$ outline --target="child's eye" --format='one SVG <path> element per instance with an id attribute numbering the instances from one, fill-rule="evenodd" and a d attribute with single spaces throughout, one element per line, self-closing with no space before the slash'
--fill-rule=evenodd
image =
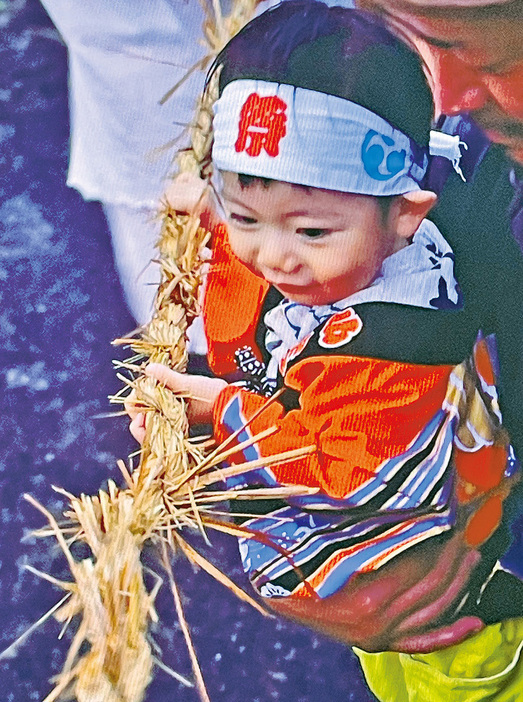
<path id="1" fill-rule="evenodd" d="M 255 224 L 258 222 L 255 218 L 234 213 L 230 213 L 229 218 L 233 221 L 243 225 L 248 225 Z"/>
<path id="2" fill-rule="evenodd" d="M 298 234 L 307 238 L 318 238 L 323 237 L 329 234 L 332 231 L 328 229 L 314 228 L 301 228 L 296 230 Z"/>

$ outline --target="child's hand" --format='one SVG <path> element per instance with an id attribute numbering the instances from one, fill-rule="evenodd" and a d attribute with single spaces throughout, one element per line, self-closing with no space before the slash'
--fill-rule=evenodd
<path id="1" fill-rule="evenodd" d="M 207 229 L 210 230 L 221 221 L 217 213 L 217 206 L 210 186 L 208 182 L 191 173 L 182 173 L 175 178 L 165 193 L 165 197 L 170 205 L 178 212 L 183 213 L 199 215 L 202 226 Z"/>
<path id="2" fill-rule="evenodd" d="M 227 385 L 224 380 L 197 375 L 192 375 L 176 372 L 161 364 L 152 363 L 145 368 L 146 375 L 155 379 L 176 393 L 184 395 L 191 395 L 194 399 L 189 398 L 187 411 L 189 422 L 193 424 L 206 424 L 212 422 L 212 411 L 214 403 L 220 393 Z M 125 405 L 126 409 L 132 420 L 129 427 L 130 432 L 139 443 L 143 443 L 145 436 L 145 414 L 137 407 L 135 396 L 131 395 Z"/>

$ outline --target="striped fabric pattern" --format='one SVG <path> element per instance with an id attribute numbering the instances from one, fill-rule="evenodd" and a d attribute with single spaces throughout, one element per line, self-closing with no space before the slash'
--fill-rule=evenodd
<path id="1" fill-rule="evenodd" d="M 258 592 L 265 597 L 294 595 L 312 596 L 313 591 L 322 598 L 339 591 L 355 573 L 374 570 L 413 545 L 450 529 L 455 522 L 455 506 L 453 496 L 453 474 L 451 461 L 455 421 L 446 411 L 440 410 L 401 456 L 384 461 L 372 477 L 352 493 L 340 499 L 321 494 L 311 496 L 290 498 L 285 506 L 243 522 L 243 526 L 256 533 L 263 534 L 263 539 L 240 539 L 240 551 L 245 569 Z M 235 395 L 223 413 L 223 423 L 231 434 L 244 426 L 236 438 L 237 444 L 251 437 L 241 406 L 241 395 Z M 247 486 L 272 487 L 278 484 L 273 472 L 266 467 L 241 474 L 228 482 L 229 489 Z M 254 444 L 243 451 L 245 461 L 262 457 L 259 448 Z"/>

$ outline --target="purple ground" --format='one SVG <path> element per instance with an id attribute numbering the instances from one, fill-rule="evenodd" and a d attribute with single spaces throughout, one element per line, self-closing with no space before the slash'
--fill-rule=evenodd
<path id="1" fill-rule="evenodd" d="M 53 541 L 21 540 L 28 529 L 43 525 L 43 517 L 21 498 L 28 491 L 59 515 L 62 502 L 50 487 L 55 483 L 74 493 L 94 493 L 109 476 L 119 481 L 115 458 L 125 457 L 134 446 L 124 419 L 92 419 L 97 414 L 111 410 L 106 396 L 118 388 L 110 362 L 116 354 L 109 341 L 133 328 L 113 266 L 108 231 L 99 205 L 84 203 L 79 195 L 65 186 L 68 146 L 66 51 L 37 0 L 0 1 L 0 293 L 0 389 L 3 402 L 0 418 L 0 524 L 0 647 L 1 651 L 60 598 L 61 592 L 24 570 L 25 563 L 67 579 L 64 561 Z M 368 701 L 375 698 L 368 692 L 354 655 L 346 648 L 289 623 L 265 619 L 242 604 L 203 573 L 195 573 L 182 561 L 175 566 L 201 664 L 212 702 L 281 701 L 294 702 Z M 42 700 L 50 689 L 49 678 L 60 670 L 70 636 L 58 642 L 59 625 L 51 619 L 9 660 L 0 661 L 3 702 Z M 153 635 L 163 651 L 164 663 L 189 676 L 191 667 L 167 591 L 158 601 L 162 624 Z M 163 700 L 197 701 L 196 693 L 159 672 L 147 695 L 148 702 Z M 239 573 L 235 542 L 217 538 L 214 558 L 238 579 Z"/>

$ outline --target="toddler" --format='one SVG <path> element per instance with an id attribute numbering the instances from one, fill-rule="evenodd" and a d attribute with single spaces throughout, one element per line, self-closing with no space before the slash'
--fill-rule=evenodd
<path id="1" fill-rule="evenodd" d="M 317 488 L 317 494 L 283 500 L 232 502 L 238 521 L 264 539 L 239 539 L 242 562 L 256 591 L 275 609 L 321 626 L 321 601 L 341 594 L 353 576 L 374 571 L 429 538 L 444 542 L 455 529 L 463 529 L 467 543 L 474 547 L 488 540 L 500 522 L 504 495 L 517 468 L 497 405 L 494 342 L 481 334 L 481 321 L 461 297 L 452 249 L 434 224 L 425 218 L 437 196 L 423 189 L 433 105 L 418 58 L 365 13 L 300 0 L 287 2 L 253 21 L 223 49 L 213 70 L 219 72 L 219 98 L 215 104 L 213 160 L 215 184 L 227 222 L 214 227 L 212 260 L 206 283 L 203 314 L 213 378 L 183 375 L 152 367 L 148 371 L 175 389 L 195 395 L 188 412 L 192 423 L 212 421 L 218 443 L 237 431 L 238 444 L 275 425 L 279 431 L 234 455 L 234 464 L 313 444 L 315 452 L 294 461 L 250 471 L 228 481 L 229 489 L 297 484 Z M 470 600 L 477 599 L 495 559 L 471 589 Z M 131 429 L 137 438 L 143 437 L 143 415 L 136 416 Z M 343 639 L 343 631 L 331 621 L 329 632 Z"/>

